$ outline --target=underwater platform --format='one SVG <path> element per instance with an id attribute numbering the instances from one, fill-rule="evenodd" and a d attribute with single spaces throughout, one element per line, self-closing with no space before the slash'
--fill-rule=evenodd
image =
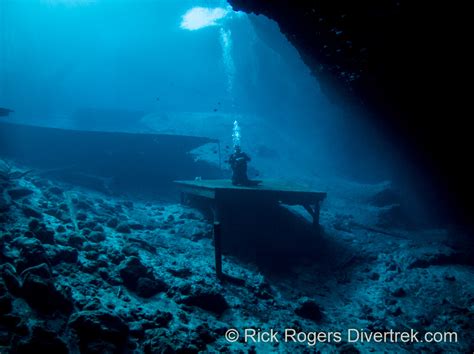
<path id="1" fill-rule="evenodd" d="M 327 194 L 324 192 L 319 192 L 310 190 L 297 184 L 271 180 L 263 180 L 258 186 L 236 186 L 232 184 L 231 180 L 215 179 L 217 180 L 205 180 L 175 181 L 181 191 L 181 203 L 188 204 L 190 199 L 198 198 L 209 200 L 213 213 L 213 232 L 215 251 L 215 258 L 216 274 L 218 278 L 223 278 L 222 267 L 222 258 L 221 213 L 224 206 L 237 211 L 238 208 L 260 208 L 271 207 L 278 204 L 295 205 L 302 205 L 311 216 L 313 221 L 313 229 L 316 234 L 319 230 L 319 224 L 320 204 L 325 199 Z"/>

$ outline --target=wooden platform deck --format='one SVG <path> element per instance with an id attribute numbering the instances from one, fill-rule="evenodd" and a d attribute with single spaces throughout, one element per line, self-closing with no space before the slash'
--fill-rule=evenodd
<path id="1" fill-rule="evenodd" d="M 192 181 L 175 181 L 181 191 L 181 201 L 185 204 L 189 197 L 199 197 L 209 199 L 213 210 L 214 218 L 214 238 L 216 265 L 216 273 L 219 278 L 223 277 L 222 271 L 221 232 L 219 214 L 219 210 L 222 205 L 232 203 L 242 203 L 250 205 L 278 204 L 279 203 L 290 205 L 302 205 L 312 217 L 313 221 L 313 227 L 315 231 L 319 231 L 319 224 L 320 204 L 326 197 L 326 193 L 311 190 L 300 185 L 273 180 L 264 180 L 259 185 L 250 187 L 244 186 L 233 186 L 230 180 L 194 180 Z"/>
<path id="2" fill-rule="evenodd" d="M 265 180 L 259 185 L 250 187 L 244 186 L 233 186 L 230 180 L 196 180 L 192 181 L 175 181 L 183 192 L 199 196 L 216 200 L 229 197 L 232 193 L 233 196 L 262 198 L 290 205 L 301 205 L 317 203 L 321 201 L 326 197 L 326 193 L 313 191 L 296 184 L 285 183 L 280 181 L 270 180 Z"/>

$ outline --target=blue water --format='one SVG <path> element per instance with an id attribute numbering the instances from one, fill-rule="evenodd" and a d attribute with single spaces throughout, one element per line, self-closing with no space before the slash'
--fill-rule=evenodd
<path id="1" fill-rule="evenodd" d="M 226 143 L 230 137 L 233 120 L 242 121 L 244 148 L 254 154 L 262 153 L 261 171 L 271 176 L 304 176 L 308 179 L 318 176 L 350 177 L 372 182 L 390 179 L 391 164 L 386 162 L 386 142 L 343 100 L 330 100 L 320 88 L 317 77 L 313 76 L 295 49 L 280 32 L 277 24 L 265 17 L 234 12 L 225 1 L 166 1 L 56 0 L 16 1 L 8 0 L 1 3 L 1 78 L 0 89 L 1 105 L 16 110 L 11 120 L 30 124 L 71 128 L 118 131 L 172 132 L 214 137 Z M 135 112 L 136 124 L 124 124 L 118 111 Z M 101 111 L 92 121 L 83 122 L 83 110 Z M 265 156 L 274 156 L 269 162 Z"/>
<path id="2" fill-rule="evenodd" d="M 0 352 L 108 353 L 203 352 L 342 352 L 469 351 L 471 346 L 473 296 L 472 247 L 462 233 L 443 228 L 427 216 L 432 208 L 443 214 L 439 194 L 430 190 L 430 181 L 400 155 L 402 140 L 395 143 L 376 128 L 365 112 L 314 74 L 274 21 L 263 16 L 236 12 L 223 0 L 0 0 L 0 109 L 0 119 Z M 349 328 L 375 331 L 404 330 L 456 331 L 460 344 L 346 343 L 345 332 Z M 228 330 L 242 336 L 246 329 L 262 334 L 287 328 L 308 333 L 340 333 L 330 343 L 258 343 L 226 337 Z M 188 185 L 227 186 L 225 192 L 202 191 L 180 195 L 176 180 L 188 180 Z M 436 203 L 420 203 L 419 180 Z M 217 244 L 222 243 L 224 277 L 219 270 Z M 262 185 L 279 191 L 256 192 Z M 230 163 L 239 171 L 231 181 Z"/>

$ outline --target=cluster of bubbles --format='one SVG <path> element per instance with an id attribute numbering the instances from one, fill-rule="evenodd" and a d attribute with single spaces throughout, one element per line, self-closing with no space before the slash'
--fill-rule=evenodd
<path id="1" fill-rule="evenodd" d="M 227 77 L 227 92 L 232 96 L 233 88 L 234 84 L 235 72 L 236 71 L 234 61 L 232 55 L 232 38 L 230 29 L 224 29 L 222 26 L 220 29 L 220 41 L 222 48 L 222 54 L 225 72 Z"/>
<path id="2" fill-rule="evenodd" d="M 241 137 L 241 129 L 236 119 L 233 124 L 233 131 L 232 136 L 234 149 L 237 145 L 238 146 L 240 147 Z"/>

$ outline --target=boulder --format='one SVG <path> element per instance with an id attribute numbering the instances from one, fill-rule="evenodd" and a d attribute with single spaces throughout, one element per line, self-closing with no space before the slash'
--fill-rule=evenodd
<path id="1" fill-rule="evenodd" d="M 44 244 L 55 244 L 55 237 L 54 239 L 55 234 L 54 231 L 42 227 L 35 231 L 34 232 L 34 236 Z"/>
<path id="2" fill-rule="evenodd" d="M 56 186 L 54 186 L 48 189 L 49 193 L 53 194 L 54 195 L 61 196 L 63 194 L 63 190 Z"/>
<path id="3" fill-rule="evenodd" d="M 0 315 L 3 315 L 8 313 L 12 310 L 13 306 L 12 305 L 13 299 L 11 296 L 6 294 L 7 295 L 0 296 Z"/>
<path id="4" fill-rule="evenodd" d="M 169 333 L 162 329 L 158 329 L 150 333 L 148 340 L 144 342 L 144 353 L 147 354 L 159 353 L 168 354 L 177 353 L 179 348 L 171 341 Z M 188 349 L 185 353 L 194 353 Z"/>
<path id="5" fill-rule="evenodd" d="M 119 267 L 119 273 L 123 281 L 126 288 L 137 293 L 137 295 L 147 298 L 152 296 L 160 292 L 166 291 L 169 287 L 166 283 L 158 279 L 156 279 L 151 270 L 143 265 L 138 257 L 132 256 L 125 260 Z"/>
<path id="6" fill-rule="evenodd" d="M 200 325 L 195 329 L 195 338 L 192 339 L 192 344 L 194 344 L 200 351 L 204 351 L 206 349 L 207 345 L 216 341 L 217 337 L 216 333 L 212 330 L 210 328 L 207 323 L 204 323 Z"/>
<path id="7" fill-rule="evenodd" d="M 85 242 L 87 241 L 85 237 L 81 235 L 73 234 L 68 237 L 67 245 L 74 247 L 82 247 Z"/>
<path id="8" fill-rule="evenodd" d="M 10 293 L 15 296 L 19 296 L 21 291 L 21 282 L 19 277 L 18 276 L 17 271 L 13 265 L 9 263 L 6 263 L 1 266 L 0 267 L 0 272 L 2 276 L 5 286 Z"/>
<path id="9" fill-rule="evenodd" d="M 217 291 L 212 289 L 210 290 L 199 288 L 190 295 L 179 301 L 185 305 L 198 307 L 204 310 L 220 315 L 230 307 L 223 295 Z"/>
<path id="10" fill-rule="evenodd" d="M 144 230 L 145 228 L 142 224 L 136 223 L 131 223 L 128 225 L 130 229 L 135 230 Z"/>
<path id="11" fill-rule="evenodd" d="M 73 307 L 72 301 L 69 294 L 64 290 L 60 290 L 56 288 L 52 280 L 43 278 L 34 274 L 29 274 L 25 277 L 21 291 L 22 296 L 31 307 L 41 313 L 53 313 L 57 311 L 64 313 L 69 313 L 72 311 Z"/>
<path id="12" fill-rule="evenodd" d="M 313 321 L 318 322 L 322 319 L 323 315 L 322 311 L 320 307 L 317 303 L 312 300 L 307 298 L 302 298 L 304 299 L 300 299 L 298 307 L 296 308 L 294 312 L 299 316 Z"/>
<path id="13" fill-rule="evenodd" d="M 138 295 L 142 297 L 147 298 L 151 297 L 157 294 L 157 293 L 166 291 L 168 288 L 167 284 L 162 281 L 148 278 L 140 277 L 137 282 L 137 287 L 136 285 L 135 291 Z"/>
<path id="14" fill-rule="evenodd" d="M 396 289 L 392 292 L 392 296 L 397 297 L 405 297 L 407 294 L 405 290 L 403 290 L 405 289 L 401 287 Z"/>
<path id="15" fill-rule="evenodd" d="M 55 237 L 54 239 L 55 234 L 53 230 L 49 230 L 44 223 L 39 222 L 39 220 L 35 218 L 34 218 L 29 222 L 28 227 L 30 231 L 27 236 L 31 235 L 41 241 L 44 244 L 54 244 L 55 242 Z"/>
<path id="16" fill-rule="evenodd" d="M 59 246 L 59 245 L 49 248 L 48 254 L 52 265 L 56 265 L 60 263 L 77 263 L 79 253 L 78 253 L 77 249 L 71 247 L 65 246 Z"/>
<path id="17" fill-rule="evenodd" d="M 131 233 L 131 229 L 129 225 L 130 224 L 124 223 L 119 223 L 121 224 L 117 225 L 116 230 L 118 232 L 127 234 Z"/>
<path id="18" fill-rule="evenodd" d="M 43 217 L 42 213 L 39 211 L 31 207 L 24 205 L 21 209 L 23 213 L 26 217 L 41 218 Z"/>
<path id="19" fill-rule="evenodd" d="M 20 341 L 14 343 L 12 352 L 20 354 L 35 353 L 46 353 L 65 354 L 69 353 L 68 347 L 63 340 L 61 340 L 57 334 L 51 331 L 41 327 L 37 326 L 33 328 L 31 336 L 28 339 Z"/>
<path id="20" fill-rule="evenodd" d="M 26 188 L 15 188 L 13 189 L 9 189 L 7 192 L 11 199 L 16 200 L 30 195 L 34 193 L 33 190 Z"/>
<path id="21" fill-rule="evenodd" d="M 105 240 L 106 238 L 105 234 L 103 232 L 97 231 L 92 231 L 88 236 L 89 241 L 97 243 L 97 242 L 101 242 Z"/>
<path id="22" fill-rule="evenodd" d="M 62 210 L 58 208 L 50 208 L 43 210 L 43 212 L 48 215 L 52 216 L 61 221 L 67 221 L 69 218 L 68 214 L 66 213 Z"/>
<path id="23" fill-rule="evenodd" d="M 120 275 L 123 280 L 125 286 L 131 288 L 135 288 L 137 284 L 138 278 L 143 277 L 153 277 L 151 270 L 144 266 L 138 257 L 133 256 L 127 259 L 120 265 L 119 270 Z"/>
<path id="24" fill-rule="evenodd" d="M 61 233 L 66 232 L 66 228 L 62 225 L 59 225 L 56 229 L 57 232 Z"/>
<path id="25" fill-rule="evenodd" d="M 157 311 L 153 313 L 153 319 L 154 325 L 160 327 L 164 327 L 168 326 L 169 322 L 173 319 L 173 315 L 171 313 L 157 310 Z"/>
<path id="26" fill-rule="evenodd" d="M 46 279 L 50 279 L 52 275 L 51 274 L 50 267 L 45 263 L 43 263 L 26 269 L 25 268 L 20 275 L 22 279 L 24 279 L 29 275 L 36 275 L 42 278 Z"/>
<path id="27" fill-rule="evenodd" d="M 112 228 L 116 228 L 119 223 L 118 219 L 116 218 L 112 218 L 107 222 L 107 226 Z"/>
<path id="28" fill-rule="evenodd" d="M 13 334 L 17 334 L 21 336 L 27 336 L 29 333 L 29 329 L 26 323 L 25 319 L 18 315 L 13 313 L 8 313 L 0 316 L 0 328 L 6 328 L 9 333 Z"/>
<path id="29" fill-rule="evenodd" d="M 116 315 L 100 310 L 94 310 L 92 311 L 82 311 L 73 314 L 69 321 L 69 326 L 77 333 L 79 340 L 79 347 L 81 352 L 96 353 L 102 352 L 107 353 L 111 352 L 116 353 L 123 352 L 125 348 L 128 338 L 129 328 L 125 322 Z"/>
<path id="30" fill-rule="evenodd" d="M 339 353 L 342 354 L 359 354 L 360 352 L 353 344 L 347 343 L 343 343 L 345 344 L 342 344 L 339 350 Z"/>
<path id="31" fill-rule="evenodd" d="M 102 227 L 103 226 L 97 223 L 94 227 L 93 230 L 94 231 L 100 232 L 104 232 L 104 228 Z"/>
<path id="32" fill-rule="evenodd" d="M 21 271 L 27 268 L 44 263 L 49 263 L 45 248 L 43 246 L 39 240 L 35 238 L 19 237 L 14 240 L 13 245 L 17 247 L 20 251 L 20 257 L 17 262 L 16 267 L 19 271 Z"/>
<path id="33" fill-rule="evenodd" d="M 0 194 L 0 214 L 2 213 L 6 213 L 10 209 L 10 205 L 4 197 Z"/>
<path id="34" fill-rule="evenodd" d="M 148 242 L 142 239 L 137 238 L 133 237 L 129 237 L 128 240 L 128 245 L 132 245 L 137 247 L 143 250 L 147 251 L 151 253 L 156 253 L 156 247 L 152 245 Z"/>
<path id="35" fill-rule="evenodd" d="M 40 221 L 38 219 L 34 218 L 33 218 L 29 221 L 28 226 L 28 227 L 30 231 L 34 231 L 38 229 L 40 226 Z"/>
<path id="36" fill-rule="evenodd" d="M 84 212 L 79 212 L 78 214 L 77 212 L 76 219 L 79 221 L 83 221 L 87 220 L 87 214 L 83 213 Z"/>

